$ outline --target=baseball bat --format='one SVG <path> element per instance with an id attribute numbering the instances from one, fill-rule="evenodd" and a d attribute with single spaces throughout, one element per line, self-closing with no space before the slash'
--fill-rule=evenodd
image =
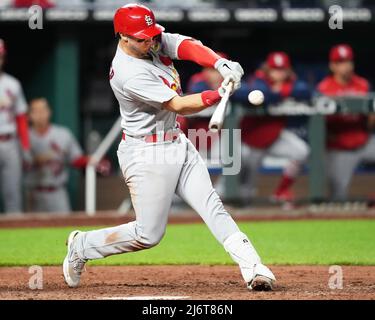
<path id="1" fill-rule="evenodd" d="M 209 125 L 209 130 L 213 132 L 218 132 L 222 128 L 225 116 L 228 103 L 230 94 L 233 89 L 233 83 L 231 80 L 228 85 L 227 89 L 224 94 L 224 95 L 219 103 L 210 120 Z"/>

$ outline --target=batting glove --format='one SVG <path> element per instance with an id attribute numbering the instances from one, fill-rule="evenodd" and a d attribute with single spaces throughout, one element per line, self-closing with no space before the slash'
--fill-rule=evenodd
<path id="1" fill-rule="evenodd" d="M 235 89 L 234 90 L 235 83 L 234 79 L 232 75 L 230 75 L 225 78 L 218 89 L 218 93 L 222 98 L 227 90 L 231 90 L 230 95 L 232 95 L 234 93 Z M 232 82 L 234 83 L 233 88 L 229 88 L 229 83 Z"/>
<path id="2" fill-rule="evenodd" d="M 241 86 L 241 79 L 244 74 L 244 70 L 238 62 L 231 61 L 224 58 L 220 58 L 220 59 L 216 61 L 215 66 L 216 71 L 217 69 L 224 79 L 225 79 L 229 76 L 233 76 L 234 86 L 234 91 L 240 88 Z"/>

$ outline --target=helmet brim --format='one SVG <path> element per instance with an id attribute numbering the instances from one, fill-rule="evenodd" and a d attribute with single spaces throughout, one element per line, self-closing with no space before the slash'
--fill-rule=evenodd
<path id="1" fill-rule="evenodd" d="M 154 25 L 137 33 L 136 32 L 133 36 L 140 39 L 148 39 L 158 35 L 162 33 L 165 29 L 164 27 L 158 24 L 154 24 Z"/>

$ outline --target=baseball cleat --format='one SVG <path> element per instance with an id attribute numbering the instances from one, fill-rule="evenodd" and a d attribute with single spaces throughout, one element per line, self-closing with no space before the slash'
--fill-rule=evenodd
<path id="1" fill-rule="evenodd" d="M 254 276 L 252 280 L 248 283 L 248 288 L 249 290 L 260 291 L 272 291 L 276 280 L 275 276 L 273 274 L 269 268 L 262 264 L 257 264 L 254 269 Z"/>
<path id="2" fill-rule="evenodd" d="M 83 232 L 76 230 L 70 233 L 66 243 L 67 247 L 67 254 L 64 260 L 63 265 L 63 272 L 65 281 L 68 285 L 68 286 L 73 288 L 78 286 L 80 282 L 80 278 L 86 262 L 87 260 L 79 258 L 77 253 L 73 246 L 73 243 L 76 236 Z"/>

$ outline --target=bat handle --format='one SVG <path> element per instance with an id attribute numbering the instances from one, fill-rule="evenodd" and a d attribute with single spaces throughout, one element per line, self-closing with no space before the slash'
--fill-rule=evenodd
<path id="1" fill-rule="evenodd" d="M 234 84 L 233 81 L 230 81 L 227 86 L 224 87 L 225 92 L 214 113 L 211 118 L 210 122 L 209 123 L 209 129 L 213 132 L 218 132 L 221 128 L 223 124 L 226 109 L 228 101 L 229 101 L 229 97 L 233 89 Z"/>
<path id="2" fill-rule="evenodd" d="M 233 90 L 234 84 L 233 80 L 232 82 L 231 80 L 226 87 L 226 89 L 224 95 L 224 97 L 225 95 L 228 99 Z"/>

